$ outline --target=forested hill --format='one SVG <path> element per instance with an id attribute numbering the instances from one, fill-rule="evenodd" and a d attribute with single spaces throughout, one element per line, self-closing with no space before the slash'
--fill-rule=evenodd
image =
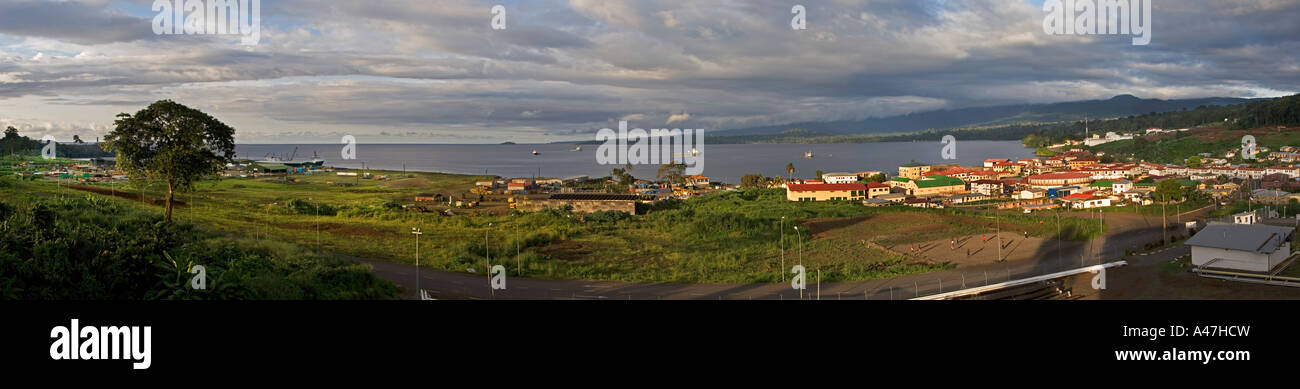
<path id="1" fill-rule="evenodd" d="M 1086 118 L 1103 119 L 1192 109 L 1203 106 L 1219 106 L 1245 103 L 1253 100 L 1236 98 L 1208 98 L 1175 100 L 1143 99 L 1130 95 L 1121 95 L 1110 99 L 1047 104 L 1033 104 L 970 108 L 932 111 L 889 117 L 847 121 L 809 122 L 719 131 L 711 134 L 723 137 L 746 135 L 810 135 L 814 136 L 875 135 L 908 133 L 930 130 L 941 130 L 961 128 L 994 127 L 1028 123 L 1043 123 L 1082 120 Z"/>

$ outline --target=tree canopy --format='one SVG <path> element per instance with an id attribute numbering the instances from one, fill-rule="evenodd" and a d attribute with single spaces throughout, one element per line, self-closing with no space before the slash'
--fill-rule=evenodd
<path id="1" fill-rule="evenodd" d="M 190 191 L 195 182 L 205 176 L 218 173 L 235 157 L 234 144 L 234 129 L 209 115 L 169 100 L 163 100 L 154 103 L 133 115 L 125 113 L 118 114 L 114 130 L 105 136 L 101 148 L 116 154 L 118 168 L 125 172 L 134 180 L 160 181 L 168 185 L 164 221 L 170 221 L 175 190 Z"/>

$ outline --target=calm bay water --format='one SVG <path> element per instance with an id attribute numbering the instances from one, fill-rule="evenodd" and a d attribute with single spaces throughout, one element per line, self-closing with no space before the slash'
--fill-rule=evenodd
<path id="1" fill-rule="evenodd" d="M 574 145 L 432 145 L 394 144 L 356 145 L 356 160 L 341 160 L 342 145 L 329 144 L 275 145 L 248 144 L 236 146 L 240 158 L 259 160 L 269 154 L 288 157 L 297 146 L 296 162 L 310 160 L 315 151 L 329 166 L 376 169 L 417 171 L 465 174 L 487 174 L 508 177 L 560 177 L 587 175 L 594 178 L 609 175 L 612 169 L 620 166 L 597 165 L 595 153 L 599 145 L 582 145 L 582 151 L 574 151 Z M 701 157 L 704 162 L 704 174 L 713 180 L 736 184 L 744 174 L 756 173 L 768 176 L 786 176 L 786 163 L 794 163 L 797 177 L 813 177 L 815 171 L 834 172 L 851 172 L 875 170 L 896 174 L 898 165 L 914 161 L 926 163 L 955 162 L 941 160 L 940 153 L 942 146 L 939 142 L 907 142 L 898 143 L 836 144 L 814 145 L 753 144 L 705 145 L 701 150 Z M 1033 156 L 1033 150 L 1025 148 L 1017 141 L 963 141 L 958 144 L 956 161 L 964 165 L 979 165 L 987 158 L 1027 158 Z M 632 173 L 637 177 L 651 179 L 656 175 L 658 165 L 634 166 Z M 804 158 L 804 153 L 814 152 L 814 159 Z M 535 149 L 540 153 L 535 156 L 530 153 Z"/>

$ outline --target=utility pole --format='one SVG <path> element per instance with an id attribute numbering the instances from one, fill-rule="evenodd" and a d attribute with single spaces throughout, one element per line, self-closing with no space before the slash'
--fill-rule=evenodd
<path id="1" fill-rule="evenodd" d="M 412 227 L 412 233 L 415 238 L 415 261 L 417 273 L 416 286 L 417 286 L 416 290 L 417 298 L 421 298 L 420 282 L 419 255 L 419 238 L 422 233 L 422 229 L 417 227 Z"/>
<path id="2" fill-rule="evenodd" d="M 998 243 L 998 261 L 1002 261 L 1003 258 L 1002 253 L 1002 239 L 1000 233 L 1000 219 L 995 211 L 995 223 L 997 227 Z"/>
<path id="3" fill-rule="evenodd" d="M 489 229 L 485 229 L 485 268 L 489 275 L 491 271 L 490 266 L 490 250 L 488 240 L 488 234 L 493 223 L 489 223 L 488 228 Z"/>

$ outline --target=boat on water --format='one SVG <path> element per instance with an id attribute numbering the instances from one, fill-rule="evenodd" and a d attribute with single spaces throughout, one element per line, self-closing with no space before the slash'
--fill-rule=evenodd
<path id="1" fill-rule="evenodd" d="M 810 159 L 814 158 L 814 155 L 812 151 L 809 151 L 805 153 L 804 158 Z"/>
<path id="2" fill-rule="evenodd" d="M 577 146 L 572 150 L 576 152 L 577 151 L 582 151 L 582 147 L 581 146 Z"/>
<path id="3" fill-rule="evenodd" d="M 318 156 L 316 152 L 313 152 L 313 156 L 311 160 L 307 161 L 294 161 L 294 157 L 296 156 L 297 149 L 296 147 L 288 159 L 269 154 L 262 160 L 255 162 L 262 163 L 280 164 L 290 167 L 320 167 L 326 162 Z"/>
<path id="4" fill-rule="evenodd" d="M 535 149 L 533 149 L 531 153 L 533 155 L 539 155 L 540 153 Z"/>

